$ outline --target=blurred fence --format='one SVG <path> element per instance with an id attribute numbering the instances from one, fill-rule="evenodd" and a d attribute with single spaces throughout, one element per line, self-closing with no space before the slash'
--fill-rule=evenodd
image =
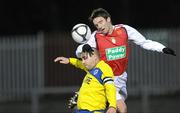
<path id="1" fill-rule="evenodd" d="M 76 91 L 80 86 L 84 73 L 80 70 L 76 69 L 69 65 L 61 65 L 52 61 L 58 56 L 65 56 L 69 57 L 71 56 L 75 57 L 75 52 L 77 45 L 70 37 L 69 33 L 59 33 L 40 33 L 36 35 L 28 36 L 12 36 L 0 37 L 0 101 L 2 102 L 7 101 L 28 99 L 32 101 L 32 112 L 39 112 L 39 106 L 38 100 L 41 95 L 52 93 L 54 94 L 61 93 L 70 93 Z M 130 52 L 128 72 L 128 80 L 127 84 L 129 97 L 130 96 L 142 95 L 144 112 L 148 112 L 148 95 L 156 95 L 172 93 L 180 90 L 180 73 L 177 68 L 180 67 L 180 61 L 178 57 L 180 45 L 180 40 L 178 36 L 180 35 L 180 30 L 174 29 L 169 30 L 167 29 L 154 29 L 152 30 L 141 30 L 142 34 L 143 34 L 149 39 L 160 42 L 163 44 L 176 50 L 177 57 L 172 56 L 150 51 L 144 50 L 138 46 L 130 42 Z"/>
<path id="2" fill-rule="evenodd" d="M 44 65 L 44 61 L 43 56 L 44 58 L 43 51 L 43 36 L 37 35 L 29 35 L 27 36 L 13 36 L 1 37 L 0 40 L 0 101 L 18 100 L 22 100 L 28 98 L 28 96 L 32 93 L 34 89 L 39 89 L 43 87 L 44 83 L 44 68 L 43 70 Z"/>
<path id="3" fill-rule="evenodd" d="M 166 46 L 171 48 L 175 50 L 177 54 L 177 57 L 156 52 L 150 51 L 145 50 L 134 44 L 130 43 L 130 55 L 128 71 L 128 84 L 129 94 L 132 95 L 136 95 L 142 93 L 139 91 L 145 90 L 149 91 L 150 95 L 165 94 L 170 93 L 173 91 L 180 90 L 180 73 L 178 70 L 178 68 L 180 64 L 180 60 L 178 59 L 180 43 L 179 34 L 180 34 L 179 30 L 176 30 L 158 29 L 156 30 L 142 30 L 141 32 L 149 39 L 160 42 Z"/>

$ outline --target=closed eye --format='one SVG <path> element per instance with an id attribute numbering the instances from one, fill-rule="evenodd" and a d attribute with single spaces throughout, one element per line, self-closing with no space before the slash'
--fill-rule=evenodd
<path id="1" fill-rule="evenodd" d="M 88 56 L 84 56 L 80 59 L 85 60 L 89 57 Z"/>

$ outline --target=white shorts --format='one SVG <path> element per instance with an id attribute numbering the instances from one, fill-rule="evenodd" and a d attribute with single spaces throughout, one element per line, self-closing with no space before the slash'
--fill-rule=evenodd
<path id="1" fill-rule="evenodd" d="M 118 100 L 123 99 L 125 102 L 125 98 L 126 99 L 128 94 L 127 93 L 126 85 L 127 79 L 127 74 L 125 71 L 123 74 L 119 76 L 115 76 L 114 81 L 116 88 L 116 99 Z"/>

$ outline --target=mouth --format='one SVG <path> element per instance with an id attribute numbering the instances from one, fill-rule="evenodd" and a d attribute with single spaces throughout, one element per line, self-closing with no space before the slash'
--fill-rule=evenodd
<path id="1" fill-rule="evenodd" d="M 87 67 L 89 66 L 85 65 L 84 64 L 85 68 L 89 68 Z"/>
<path id="2" fill-rule="evenodd" d="M 104 29 L 103 27 L 102 32 L 105 31 L 105 27 Z"/>
<path id="3" fill-rule="evenodd" d="M 100 32 L 104 32 L 105 28 L 101 28 L 103 29 L 99 29 Z"/>

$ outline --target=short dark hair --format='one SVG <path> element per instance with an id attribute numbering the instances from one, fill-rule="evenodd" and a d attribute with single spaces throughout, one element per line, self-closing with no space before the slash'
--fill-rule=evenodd
<path id="1" fill-rule="evenodd" d="M 82 52 L 85 52 L 83 53 L 87 52 L 90 56 L 94 55 L 94 54 L 98 56 L 98 59 L 100 55 L 99 54 L 98 50 L 96 48 L 92 47 L 88 44 L 84 44 L 82 48 Z"/>
<path id="2" fill-rule="evenodd" d="M 90 21 L 92 22 L 94 18 L 98 17 L 102 17 L 106 19 L 109 17 L 111 18 L 111 16 L 105 9 L 101 8 L 96 8 L 98 9 L 94 9 L 92 12 L 90 17 L 89 18 Z"/>

